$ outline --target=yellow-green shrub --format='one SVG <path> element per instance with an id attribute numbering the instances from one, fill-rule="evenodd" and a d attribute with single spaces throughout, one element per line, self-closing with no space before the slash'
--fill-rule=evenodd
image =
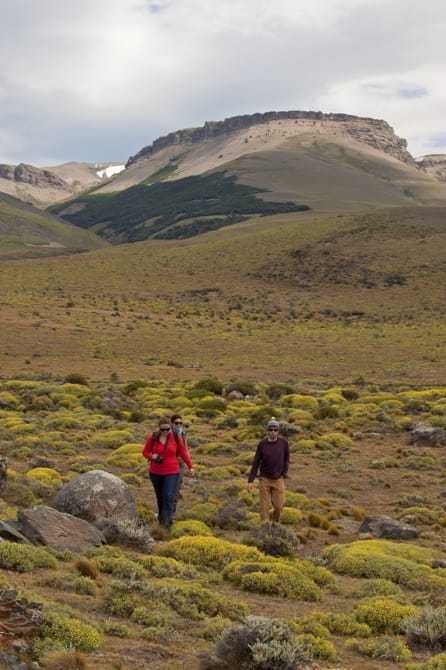
<path id="1" fill-rule="evenodd" d="M 88 652 L 96 651 L 103 644 L 103 638 L 100 632 L 95 628 L 89 624 L 84 623 L 79 620 L 74 618 L 64 617 L 56 613 L 53 613 L 46 616 L 42 631 L 43 636 L 54 640 L 67 647 L 74 647 L 76 650 Z"/>
<path id="2" fill-rule="evenodd" d="M 116 448 L 127 443 L 129 443 L 133 435 L 131 431 L 121 429 L 123 430 L 118 430 L 98 431 L 91 437 L 90 442 L 91 446 L 97 448 Z"/>
<path id="3" fill-rule="evenodd" d="M 310 499 L 306 495 L 292 491 L 286 491 L 286 495 L 285 499 L 286 505 L 299 508 L 304 509 L 308 508 L 311 504 Z"/>
<path id="4" fill-rule="evenodd" d="M 0 567 L 4 569 L 13 570 L 20 572 L 29 572 L 36 568 L 51 568 L 56 569 L 58 565 L 57 559 L 44 549 L 39 547 L 18 544 L 7 541 L 0 542 Z"/>
<path id="5" fill-rule="evenodd" d="M 53 487 L 62 486 L 62 479 L 60 474 L 55 470 L 51 468 L 38 467 L 28 471 L 26 474 L 27 478 L 40 483 L 46 486 Z"/>
<path id="6" fill-rule="evenodd" d="M 250 561 L 238 560 L 231 563 L 224 569 L 224 577 L 238 586 L 245 590 L 291 598 L 306 601 L 317 601 L 321 599 L 321 590 L 315 582 L 296 565 L 278 560 L 277 559 Z"/>
<path id="7" fill-rule="evenodd" d="M 113 452 L 106 460 L 107 465 L 127 469 L 137 468 L 139 466 L 144 463 L 144 459 L 142 455 L 142 448 L 141 444 L 134 443 L 130 443 L 124 445 L 113 451 Z"/>
<path id="8" fill-rule="evenodd" d="M 406 670 L 446 670 L 446 652 L 441 653 L 431 657 L 425 661 L 418 663 L 411 663 L 406 666 Z"/>
<path id="9" fill-rule="evenodd" d="M 12 393 L 7 391 L 2 391 L 4 392 L 0 392 L 0 406 L 5 408 L 15 410 L 20 407 L 20 401 L 18 397 Z"/>
<path id="10" fill-rule="evenodd" d="M 313 415 L 309 412 L 305 410 L 299 409 L 295 409 L 289 413 L 288 417 L 288 421 L 294 424 L 294 423 L 304 428 L 309 428 L 313 425 L 314 421 Z"/>
<path id="11" fill-rule="evenodd" d="M 342 433 L 332 432 L 334 433 L 328 433 L 316 439 L 316 447 L 323 450 L 337 449 L 346 450 L 350 449 L 354 446 L 354 442 L 349 436 Z"/>
<path id="12" fill-rule="evenodd" d="M 287 507 L 285 506 L 282 511 L 281 518 L 281 522 L 285 524 L 296 525 L 302 521 L 304 517 L 303 513 L 299 510 L 292 507 Z"/>
<path id="13" fill-rule="evenodd" d="M 399 662 L 408 661 L 412 656 L 411 651 L 403 641 L 397 638 L 388 636 L 373 640 L 347 640 L 346 644 L 348 648 L 353 650 L 362 655 L 374 658 L 378 658 L 390 661 Z"/>
<path id="14" fill-rule="evenodd" d="M 410 544 L 400 544 L 386 540 L 361 540 L 345 545 L 332 545 L 324 549 L 322 556 L 328 561 L 328 566 L 336 572 L 356 577 L 377 578 L 383 578 L 413 589 L 432 590 L 446 588 L 446 578 L 435 572 L 430 566 L 432 559 L 436 558 L 437 554 L 429 549 Z"/>
<path id="15" fill-rule="evenodd" d="M 337 657 L 337 652 L 333 643 L 329 640 L 318 637 L 310 633 L 299 634 L 296 639 L 302 646 L 306 654 L 313 659 L 320 659 L 328 661 L 335 661 Z"/>
<path id="16" fill-rule="evenodd" d="M 173 558 L 164 557 L 162 556 L 151 555 L 142 557 L 137 561 L 153 576 L 160 578 L 168 577 L 189 578 L 196 578 L 198 574 L 195 568 Z"/>
<path id="17" fill-rule="evenodd" d="M 283 405 L 287 407 L 291 407 L 294 409 L 300 409 L 305 410 L 313 414 L 317 411 L 318 407 L 318 403 L 317 399 L 312 396 L 303 395 L 299 394 L 290 394 L 282 397 L 281 401 Z"/>
<path id="18" fill-rule="evenodd" d="M 185 519 L 187 520 L 177 521 L 172 525 L 171 538 L 176 539 L 185 536 L 209 536 L 213 535 L 212 530 L 202 521 L 191 519 Z"/>
<path id="19" fill-rule="evenodd" d="M 232 561 L 237 560 L 260 560 L 263 556 L 256 548 L 234 543 L 213 537 L 193 536 L 185 536 L 167 543 L 159 548 L 159 553 L 165 556 L 169 556 L 188 563 L 212 567 L 219 570 Z"/>
<path id="20" fill-rule="evenodd" d="M 396 633 L 401 632 L 402 623 L 406 619 L 416 614 L 417 610 L 414 606 L 402 604 L 395 600 L 389 597 L 376 597 L 367 600 L 359 604 L 355 608 L 355 615 L 359 622 L 366 623 L 376 633 Z"/>
<path id="21" fill-rule="evenodd" d="M 344 636 L 347 635 L 354 635 L 360 637 L 369 637 L 372 633 L 370 626 L 366 623 L 359 623 L 352 614 L 346 613 L 317 613 L 308 619 L 318 622 L 328 629 L 331 634 Z"/>

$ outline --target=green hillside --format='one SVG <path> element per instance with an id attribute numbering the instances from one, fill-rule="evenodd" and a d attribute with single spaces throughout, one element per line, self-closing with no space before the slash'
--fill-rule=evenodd
<path id="1" fill-rule="evenodd" d="M 0 259 L 28 257 L 49 256 L 71 253 L 75 253 L 103 247 L 106 243 L 88 231 L 84 231 L 63 221 L 55 216 L 37 209 L 32 206 L 5 194 L 0 194 Z"/>
<path id="2" fill-rule="evenodd" d="M 287 212 L 305 211 L 308 207 L 291 202 L 277 203 L 259 199 L 256 195 L 266 190 L 238 184 L 233 177 L 219 172 L 208 175 L 191 177 L 171 182 L 143 183 L 116 194 L 82 196 L 67 204 L 53 206 L 51 210 L 77 226 L 94 230 L 103 237 L 117 243 L 141 241 L 147 239 L 182 239 L 238 222 L 247 216 L 266 215 Z"/>
<path id="3" fill-rule="evenodd" d="M 411 208 L 391 208 L 368 214 L 323 216 L 308 212 L 259 217 L 186 240 L 165 241 L 151 240 L 131 245 L 115 246 L 86 255 L 28 263 L 2 263 L 0 272 L 3 297 L 0 309 L 3 343 L 0 353 L 0 365 L 5 374 L 59 372 L 72 368 L 101 379 L 114 372 L 127 376 L 155 375 L 182 378 L 216 372 L 225 378 L 242 375 L 259 379 L 322 379 L 347 381 L 361 377 L 382 382 L 432 383 L 446 378 L 444 343 L 446 334 L 444 249 L 446 239 L 445 208 Z M 36 323 L 39 328 L 38 345 L 35 336 Z M 29 319 L 30 306 L 37 316 Z"/>

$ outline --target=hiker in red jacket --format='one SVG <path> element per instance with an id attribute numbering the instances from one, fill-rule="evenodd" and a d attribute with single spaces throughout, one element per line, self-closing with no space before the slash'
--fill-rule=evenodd
<path id="1" fill-rule="evenodd" d="M 168 530 L 172 525 L 175 508 L 175 501 L 180 470 L 178 456 L 183 460 L 192 475 L 194 472 L 192 462 L 183 439 L 181 435 L 177 435 L 172 431 L 169 419 L 162 419 L 159 423 L 159 430 L 148 437 L 143 450 L 143 455 L 149 462 L 149 475 L 156 495 L 158 508 L 158 522 Z"/>

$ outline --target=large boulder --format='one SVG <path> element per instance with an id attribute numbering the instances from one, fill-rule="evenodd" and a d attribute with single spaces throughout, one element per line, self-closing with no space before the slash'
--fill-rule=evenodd
<path id="1" fill-rule="evenodd" d="M 418 530 L 414 527 L 387 516 L 368 516 L 363 521 L 358 532 L 361 534 L 369 534 L 375 537 L 396 540 L 404 540 L 417 538 L 419 534 Z"/>
<path id="2" fill-rule="evenodd" d="M 136 500 L 129 487 L 124 481 L 112 474 L 98 469 L 79 475 L 63 486 L 58 493 L 55 502 L 56 509 L 92 522 L 105 518 L 126 520 L 131 519 L 137 519 L 137 513 Z"/>
<path id="3" fill-rule="evenodd" d="M 423 423 L 417 423 L 413 428 L 411 432 L 410 441 L 411 444 L 422 446 L 446 446 L 446 430 Z"/>
<path id="4" fill-rule="evenodd" d="M 72 515 L 60 512 L 53 508 L 45 506 L 39 506 L 18 512 L 18 523 L 21 531 L 32 543 L 45 545 L 60 551 L 68 550 L 76 553 L 80 553 L 104 543 L 105 539 L 101 531 L 91 524 Z"/>

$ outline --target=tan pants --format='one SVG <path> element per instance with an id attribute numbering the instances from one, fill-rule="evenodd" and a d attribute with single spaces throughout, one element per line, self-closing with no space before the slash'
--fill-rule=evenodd
<path id="1" fill-rule="evenodd" d="M 271 520 L 279 523 L 281 513 L 284 506 L 285 498 L 285 483 L 282 477 L 276 480 L 263 477 L 261 477 L 259 481 L 260 513 L 262 522 Z M 270 508 L 272 502 L 273 511 L 270 516 Z"/>

